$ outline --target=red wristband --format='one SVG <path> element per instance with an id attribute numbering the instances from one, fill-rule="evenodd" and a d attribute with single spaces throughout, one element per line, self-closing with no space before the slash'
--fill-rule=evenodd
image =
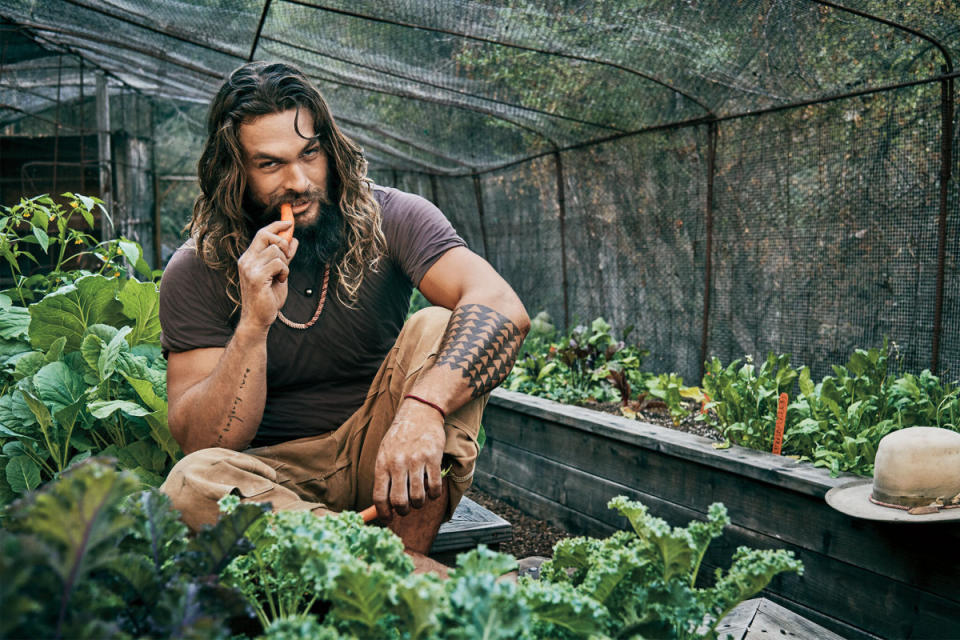
<path id="1" fill-rule="evenodd" d="M 441 415 L 444 420 L 446 419 L 446 415 L 442 408 L 436 404 L 427 400 L 412 394 L 408 394 L 404 396 L 404 399 L 409 398 L 431 407 L 438 411 Z"/>

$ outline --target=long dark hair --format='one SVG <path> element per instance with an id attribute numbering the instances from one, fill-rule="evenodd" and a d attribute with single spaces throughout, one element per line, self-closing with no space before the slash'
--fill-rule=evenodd
<path id="1" fill-rule="evenodd" d="M 338 297 L 344 292 L 347 304 L 354 303 L 366 269 L 376 269 L 387 245 L 381 226 L 381 211 L 373 195 L 372 183 L 366 176 L 367 167 L 361 148 L 339 130 L 324 99 L 301 71 L 287 64 L 255 62 L 237 68 L 222 86 L 211 104 L 208 120 L 208 137 L 198 165 L 201 194 L 195 201 L 189 229 L 203 262 L 210 267 L 225 272 L 227 279 L 227 294 L 234 303 L 240 305 L 237 260 L 249 245 L 256 228 L 254 219 L 244 206 L 247 185 L 239 134 L 240 125 L 256 117 L 295 109 L 308 111 L 313 118 L 316 136 L 329 161 L 328 188 L 331 199 L 338 204 L 343 216 L 346 248 L 337 262 Z"/>

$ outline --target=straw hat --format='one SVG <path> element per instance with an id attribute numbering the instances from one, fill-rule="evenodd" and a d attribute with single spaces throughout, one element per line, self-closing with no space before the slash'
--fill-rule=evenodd
<path id="1" fill-rule="evenodd" d="M 857 481 L 828 490 L 826 500 L 831 507 L 851 516 L 864 519 L 897 522 L 925 522 L 960 521 L 960 433 L 941 428 L 927 427 L 911 427 L 890 433 L 880 440 L 875 461 L 873 480 Z"/>

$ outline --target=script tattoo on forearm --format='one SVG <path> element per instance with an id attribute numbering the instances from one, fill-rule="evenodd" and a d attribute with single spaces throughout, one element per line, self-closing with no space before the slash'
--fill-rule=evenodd
<path id="1" fill-rule="evenodd" d="M 244 422 L 238 415 L 239 406 L 242 402 L 242 391 L 245 387 L 247 379 L 250 370 L 248 367 L 244 372 L 239 389 L 237 397 L 233 401 L 226 425 L 218 435 L 215 446 L 221 446 L 224 435 L 230 432 L 231 428 L 235 422 Z"/>
<path id="2" fill-rule="evenodd" d="M 482 305 L 470 304 L 456 308 L 450 319 L 438 356 L 437 364 L 461 372 L 471 388 L 471 397 L 478 397 L 491 391 L 507 377 L 516 358 L 523 335 L 517 326 L 506 317 L 493 309 Z"/>

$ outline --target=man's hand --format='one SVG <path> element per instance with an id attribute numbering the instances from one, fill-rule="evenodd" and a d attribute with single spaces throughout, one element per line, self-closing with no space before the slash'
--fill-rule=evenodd
<path id="1" fill-rule="evenodd" d="M 298 239 L 289 242 L 277 233 L 290 227 L 290 222 L 276 221 L 260 229 L 245 252 L 238 259 L 238 270 L 242 307 L 241 322 L 245 321 L 265 330 L 274 322 L 287 297 L 287 280 L 289 273 L 289 263 L 297 249 Z"/>
<path id="2" fill-rule="evenodd" d="M 446 438 L 441 415 L 435 409 L 405 398 L 401 403 L 393 423 L 381 443 L 375 466 L 373 498 L 380 521 L 389 522 L 393 517 L 394 512 L 402 516 L 425 505 L 427 499 L 437 499 L 442 493 L 441 462 Z"/>

